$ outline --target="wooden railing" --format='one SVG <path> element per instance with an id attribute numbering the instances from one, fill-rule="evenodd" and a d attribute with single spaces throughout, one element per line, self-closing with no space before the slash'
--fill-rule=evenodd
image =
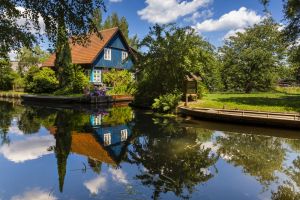
<path id="1" fill-rule="evenodd" d="M 300 114 L 298 113 L 288 113 L 270 112 L 264 112 L 254 111 L 236 110 L 217 109 L 203 108 L 191 108 L 194 110 L 204 111 L 210 113 L 225 114 L 238 116 L 253 117 L 267 118 L 274 119 L 282 119 L 291 120 L 300 121 Z"/>

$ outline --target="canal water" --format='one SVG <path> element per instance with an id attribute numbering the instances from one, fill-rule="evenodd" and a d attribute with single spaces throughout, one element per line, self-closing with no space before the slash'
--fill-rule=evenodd
<path id="1" fill-rule="evenodd" d="M 160 116 L 149 112 L 134 110 L 127 106 L 100 107 L 66 106 L 57 107 L 49 105 L 22 105 L 17 102 L 0 101 L 0 200 L 65 199 L 69 200 L 96 199 L 164 199 L 240 200 L 266 199 L 279 200 L 300 199 L 300 132 L 287 130 L 242 126 L 200 121 L 179 117 L 169 118 Z"/>

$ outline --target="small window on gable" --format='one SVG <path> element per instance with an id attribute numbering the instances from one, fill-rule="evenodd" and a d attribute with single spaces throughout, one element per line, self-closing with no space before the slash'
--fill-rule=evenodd
<path id="1" fill-rule="evenodd" d="M 122 51 L 122 61 L 126 60 L 128 56 L 128 53 L 124 51 Z"/>
<path id="2" fill-rule="evenodd" d="M 104 51 L 104 60 L 111 60 L 111 49 L 109 48 L 105 48 Z"/>

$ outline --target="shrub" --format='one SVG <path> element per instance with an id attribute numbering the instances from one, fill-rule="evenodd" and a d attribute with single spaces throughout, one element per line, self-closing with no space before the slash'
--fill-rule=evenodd
<path id="1" fill-rule="evenodd" d="M 103 81 L 108 87 L 112 87 L 112 90 L 109 91 L 108 94 L 132 94 L 134 90 L 134 80 L 131 73 L 129 71 L 125 70 L 120 70 L 112 69 L 112 70 L 103 74 Z"/>
<path id="2" fill-rule="evenodd" d="M 182 95 L 178 93 L 173 93 L 175 94 L 167 94 L 159 96 L 159 98 L 154 99 L 154 103 L 152 105 L 152 109 L 153 109 L 159 112 L 167 113 L 171 112 L 177 107 L 182 96 Z"/>
<path id="3" fill-rule="evenodd" d="M 51 93 L 55 91 L 58 87 L 58 81 L 53 70 L 48 68 L 44 68 L 38 72 L 33 76 L 33 80 L 31 84 L 31 88 L 34 93 Z"/>
<path id="4" fill-rule="evenodd" d="M 36 74 L 40 71 L 39 67 L 35 66 L 31 66 L 25 75 L 24 79 L 24 83 L 25 87 L 24 90 L 27 92 L 35 92 L 33 91 L 34 87 L 33 79 Z"/>
<path id="5" fill-rule="evenodd" d="M 89 81 L 88 77 L 84 74 L 83 69 L 78 65 L 73 65 L 74 73 L 74 77 L 72 85 L 72 92 L 75 93 L 82 93 L 84 88 L 88 86 L 89 85 Z"/>
<path id="6" fill-rule="evenodd" d="M 13 87 L 13 81 L 15 77 L 17 74 L 13 71 L 9 62 L 9 61 L 1 59 L 0 62 L 0 90 L 11 90 Z"/>

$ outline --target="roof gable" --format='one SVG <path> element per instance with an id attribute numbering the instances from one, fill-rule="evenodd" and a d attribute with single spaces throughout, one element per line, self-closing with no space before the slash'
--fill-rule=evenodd
<path id="1" fill-rule="evenodd" d="M 123 35 L 119 29 L 117 28 L 111 28 L 113 29 L 108 29 L 101 31 L 102 39 L 97 36 L 97 34 L 93 34 L 89 37 L 90 41 L 86 46 L 84 46 L 77 44 L 72 44 L 70 43 L 72 59 L 72 63 L 75 64 L 89 64 L 93 63 L 96 58 L 97 58 L 104 48 L 118 32 L 119 32 L 125 43 L 128 47 L 130 49 Z M 54 66 L 55 58 L 55 54 L 52 54 L 43 64 L 43 66 L 49 67 L 53 67 Z"/>

